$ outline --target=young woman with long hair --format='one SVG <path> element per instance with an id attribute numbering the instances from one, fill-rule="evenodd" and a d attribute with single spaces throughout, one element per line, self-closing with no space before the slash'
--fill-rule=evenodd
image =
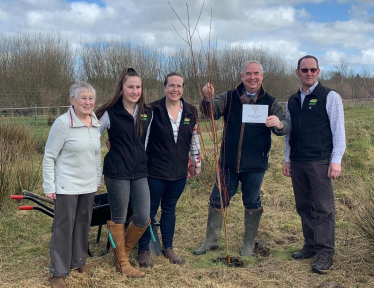
<path id="1" fill-rule="evenodd" d="M 150 196 L 147 179 L 148 174 L 146 148 L 152 116 L 152 110 L 145 103 L 143 92 L 142 79 L 133 68 L 125 68 L 120 76 L 114 96 L 97 110 L 97 116 L 102 123 L 101 134 L 107 128 L 111 147 L 104 160 L 103 174 L 108 193 L 108 197 L 111 210 L 111 220 L 107 221 L 111 239 L 117 270 L 129 277 L 143 277 L 145 273 L 132 267 L 129 262 L 129 254 L 150 223 Z M 130 202 L 133 212 L 133 218 L 126 231 L 124 226 L 126 219 L 128 206 Z"/>

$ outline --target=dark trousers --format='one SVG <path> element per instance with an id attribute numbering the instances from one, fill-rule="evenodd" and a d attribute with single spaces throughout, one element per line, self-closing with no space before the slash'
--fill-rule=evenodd
<path id="1" fill-rule="evenodd" d="M 88 193 L 90 194 L 70 195 L 57 194 L 54 204 L 54 218 L 52 226 L 52 234 L 50 246 L 51 265 L 49 270 L 54 277 L 63 277 L 68 275 L 70 270 L 81 267 L 85 265 L 88 248 L 88 237 L 91 221 L 95 193 Z"/>
<path id="2" fill-rule="evenodd" d="M 151 197 L 151 204 L 150 215 L 153 226 L 154 220 L 161 202 L 161 212 L 160 225 L 163 245 L 164 249 L 169 248 L 173 249 L 173 242 L 176 219 L 175 211 L 177 203 L 185 187 L 187 177 L 178 180 L 172 181 L 165 180 L 148 177 L 148 181 Z M 149 251 L 149 244 L 151 236 L 150 232 L 150 228 L 148 228 L 139 241 L 139 251 Z"/>
<path id="3" fill-rule="evenodd" d="M 236 194 L 240 181 L 242 185 L 242 196 L 243 204 L 245 208 L 251 210 L 258 209 L 262 207 L 260 195 L 263 180 L 265 172 L 263 171 L 259 171 L 239 173 L 234 172 L 227 168 L 223 168 L 221 171 L 222 176 L 221 179 L 221 187 L 223 199 L 223 203 L 224 207 L 228 206 L 232 197 Z M 210 205 L 215 208 L 221 209 L 221 205 L 220 200 L 219 191 L 216 180 L 216 183 L 212 191 L 210 199 Z"/>
<path id="4" fill-rule="evenodd" d="M 327 177 L 329 164 L 329 160 L 317 160 L 319 161 L 303 162 L 291 161 L 291 176 L 294 192 L 297 211 L 301 218 L 304 238 L 304 249 L 308 251 L 315 251 L 319 257 L 333 257 L 335 246 L 334 242 L 335 238 L 335 205 L 331 179 Z"/>

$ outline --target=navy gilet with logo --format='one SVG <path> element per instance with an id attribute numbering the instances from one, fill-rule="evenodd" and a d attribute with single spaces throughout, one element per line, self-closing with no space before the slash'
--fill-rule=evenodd
<path id="1" fill-rule="evenodd" d="M 107 110 L 110 120 L 110 129 L 108 129 L 108 133 L 111 147 L 104 159 L 104 163 L 103 174 L 111 179 L 127 180 L 144 178 L 148 176 L 147 165 L 148 160 L 145 149 L 145 140 L 147 131 L 152 115 L 152 109 L 145 107 L 144 112 L 141 116 L 142 131 L 142 135 L 138 136 L 136 125 L 133 116 L 127 112 L 122 103 L 122 96 L 114 106 Z"/>
<path id="2" fill-rule="evenodd" d="M 221 155 L 221 162 L 225 167 L 229 168 L 238 173 L 256 171 L 265 171 L 268 167 L 268 155 L 271 145 L 271 129 L 264 124 L 256 123 L 242 123 L 243 104 L 239 100 L 244 87 L 242 82 L 236 89 L 227 91 L 227 100 L 224 117 L 225 125 L 224 138 L 222 142 Z M 271 107 L 276 99 L 267 93 L 261 88 L 257 102 L 253 105 L 268 105 L 268 115 L 271 115 Z"/>
<path id="3" fill-rule="evenodd" d="M 332 90 L 319 84 L 315 88 L 313 92 L 305 97 L 302 107 L 301 106 L 300 90 L 296 93 L 290 96 L 288 103 L 288 108 L 291 118 L 292 130 L 291 128 L 289 144 L 291 148 L 290 155 L 290 159 L 294 161 L 306 161 L 321 160 L 330 158 L 333 148 L 332 135 L 329 118 L 326 109 L 327 96 Z"/>
<path id="4" fill-rule="evenodd" d="M 166 99 L 165 97 L 150 104 L 153 109 L 153 117 L 149 139 L 147 147 L 148 165 L 149 176 L 154 178 L 174 181 L 187 176 L 188 172 L 188 157 L 190 149 L 190 145 L 192 137 L 193 129 L 196 124 L 197 109 L 192 105 L 187 103 L 181 98 L 183 105 L 183 109 L 178 134 L 177 142 L 175 144 L 173 131 L 169 116 L 166 107 Z"/>

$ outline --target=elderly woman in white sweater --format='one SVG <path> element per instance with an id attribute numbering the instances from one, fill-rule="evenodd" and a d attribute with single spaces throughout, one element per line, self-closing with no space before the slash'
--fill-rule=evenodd
<path id="1" fill-rule="evenodd" d="M 70 99 L 71 105 L 68 112 L 56 119 L 50 131 L 46 145 L 43 163 L 44 191 L 46 196 L 54 201 L 54 220 L 52 226 L 52 233 L 50 249 L 51 262 L 50 269 L 52 276 L 50 280 L 52 287 L 66 287 L 63 278 L 69 274 L 70 269 L 76 269 L 80 272 L 86 272 L 88 268 L 85 264 L 88 247 L 88 236 L 92 214 L 95 193 L 101 184 L 101 166 L 100 123 L 93 112 L 95 101 L 95 90 L 89 83 L 77 82 L 70 88 Z"/>

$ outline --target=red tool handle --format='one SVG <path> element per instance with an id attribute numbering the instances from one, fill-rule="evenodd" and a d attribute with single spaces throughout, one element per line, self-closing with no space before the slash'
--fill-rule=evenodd
<path id="1" fill-rule="evenodd" d="M 33 210 L 33 206 L 19 206 L 19 210 Z"/>
<path id="2" fill-rule="evenodd" d="M 19 200 L 23 199 L 24 196 L 22 195 L 11 195 L 11 199 L 15 199 Z"/>

